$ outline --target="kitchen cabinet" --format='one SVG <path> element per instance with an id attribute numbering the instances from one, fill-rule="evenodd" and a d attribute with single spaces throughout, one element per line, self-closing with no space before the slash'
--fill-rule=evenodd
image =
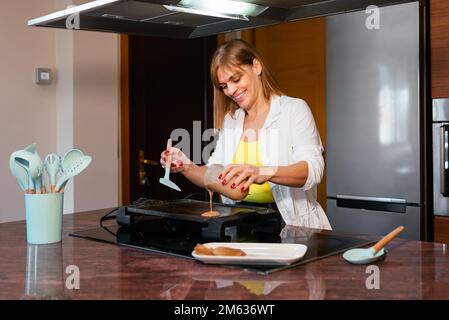
<path id="1" fill-rule="evenodd" d="M 449 217 L 437 216 L 435 216 L 434 223 L 434 241 L 437 242 L 449 244 Z"/>
<path id="2" fill-rule="evenodd" d="M 430 0 L 430 26 L 431 48 L 431 74 L 432 98 L 449 98 L 449 1 L 445 0 Z"/>

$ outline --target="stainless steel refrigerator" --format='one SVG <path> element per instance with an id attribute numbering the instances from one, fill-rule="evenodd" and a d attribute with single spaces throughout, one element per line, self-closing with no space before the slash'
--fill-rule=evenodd
<path id="1" fill-rule="evenodd" d="M 401 224 L 406 228 L 401 237 L 412 239 L 421 239 L 423 216 L 425 212 L 421 192 L 420 134 L 422 130 L 419 119 L 420 110 L 419 53 L 419 7 L 417 2 L 379 8 L 379 29 L 366 27 L 371 13 L 361 11 L 326 17 L 327 47 L 327 130 L 326 153 L 327 181 L 327 213 L 333 230 L 366 234 L 384 235 Z"/>

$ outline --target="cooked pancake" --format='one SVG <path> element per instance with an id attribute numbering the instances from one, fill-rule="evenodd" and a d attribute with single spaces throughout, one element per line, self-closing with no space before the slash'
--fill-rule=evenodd
<path id="1" fill-rule="evenodd" d="M 212 250 L 212 251 L 214 255 L 221 256 L 246 256 L 246 253 L 243 251 L 239 249 L 237 249 L 226 247 L 217 247 Z"/>
<path id="2" fill-rule="evenodd" d="M 197 244 L 194 249 L 195 253 L 199 255 L 213 255 L 213 253 L 212 249 L 200 244 Z"/>

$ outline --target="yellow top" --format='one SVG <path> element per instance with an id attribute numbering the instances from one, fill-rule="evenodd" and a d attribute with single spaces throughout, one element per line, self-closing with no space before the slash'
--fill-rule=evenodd
<path id="1" fill-rule="evenodd" d="M 239 144 L 233 158 L 233 164 L 248 164 L 256 166 L 263 166 L 260 160 L 259 149 L 259 145 L 258 141 L 247 142 L 240 140 Z M 260 203 L 274 203 L 275 201 L 273 197 L 270 185 L 268 181 L 260 185 L 256 184 L 252 184 L 249 189 L 249 194 L 242 200 L 244 201 Z"/>

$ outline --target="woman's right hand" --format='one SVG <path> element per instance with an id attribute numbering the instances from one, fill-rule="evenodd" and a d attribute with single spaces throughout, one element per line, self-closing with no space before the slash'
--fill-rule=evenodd
<path id="1" fill-rule="evenodd" d="M 163 168 L 165 168 L 165 167 L 170 155 L 172 157 L 171 162 L 171 172 L 181 172 L 190 168 L 193 164 L 181 150 L 177 148 L 172 147 L 172 148 L 163 151 L 161 154 L 160 162 Z"/>

